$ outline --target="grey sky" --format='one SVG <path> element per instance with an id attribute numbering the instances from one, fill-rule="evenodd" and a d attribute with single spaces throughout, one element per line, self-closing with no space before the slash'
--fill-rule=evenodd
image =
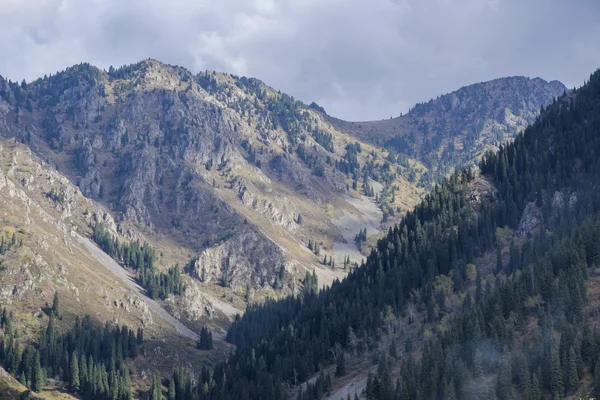
<path id="1" fill-rule="evenodd" d="M 417 103 L 475 82 L 511 75 L 539 76 L 548 80 L 558 79 L 570 87 L 581 84 L 600 64 L 600 0 L 154 0 L 0 0 L 0 75 L 16 80 L 37 78 L 83 61 L 105 68 L 133 62 L 150 57 L 189 68 L 194 72 L 207 69 L 257 77 L 272 86 L 307 102 L 316 101 L 332 115 L 351 120 L 378 119 L 397 115 Z"/>

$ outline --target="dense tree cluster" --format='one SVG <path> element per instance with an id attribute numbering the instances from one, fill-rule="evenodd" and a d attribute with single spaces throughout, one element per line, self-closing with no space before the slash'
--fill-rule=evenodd
<path id="1" fill-rule="evenodd" d="M 158 271 L 155 267 L 154 262 L 156 257 L 154 248 L 147 243 L 140 245 L 139 241 L 135 241 L 128 243 L 121 242 L 113 235 L 101 224 L 96 224 L 93 231 L 92 236 L 93 240 L 109 255 L 124 266 L 137 271 L 140 284 L 145 288 L 149 297 L 165 299 L 169 294 L 181 295 L 184 290 L 180 268 L 176 266 L 169 268 L 166 273 Z"/>
<path id="2" fill-rule="evenodd" d="M 313 136 L 316 142 L 320 144 L 323 148 L 330 152 L 334 152 L 333 139 L 333 138 L 332 134 L 318 129 L 317 129 L 313 132 Z"/>
<path id="3" fill-rule="evenodd" d="M 425 343 L 420 362 L 409 359 L 402 363 L 401 375 L 395 386 L 391 387 L 388 373 L 370 381 L 367 388 L 367 399 L 372 400 L 427 398 L 464 398 L 479 397 L 507 399 L 541 399 L 545 393 L 556 399 L 575 394 L 587 369 L 600 378 L 600 332 L 590 326 L 591 310 L 587 310 L 586 279 L 600 264 L 600 165 L 596 155 L 600 149 L 600 74 L 596 73 L 583 88 L 553 104 L 542 114 L 541 118 L 512 144 L 505 146 L 496 154 L 490 153 L 482 161 L 481 170 L 492 178 L 499 191 L 500 200 L 490 215 L 497 224 L 516 225 L 526 204 L 534 204 L 542 210 L 543 224 L 538 234 L 519 247 L 513 242 L 510 246 L 508 263 L 503 263 L 499 252 L 496 268 L 508 276 L 507 280 L 484 292 L 478 284 L 474 303 L 466 302 L 464 311 L 456 315 L 449 331 L 438 332 Z M 483 384 L 489 376 L 496 376 L 496 385 L 491 386 Z M 594 397 L 600 394 L 600 385 L 595 385 Z M 382 390 L 381 380 L 388 382 Z"/>
<path id="4" fill-rule="evenodd" d="M 0 348 L 0 361 L 11 374 L 18 378 L 20 382 L 38 393 L 45 384 L 47 378 L 54 378 L 64 382 L 72 393 L 76 393 L 87 399 L 96 400 L 132 400 L 131 381 L 128 367 L 125 361 L 138 355 L 138 346 L 143 343 L 143 334 L 141 330 L 136 333 L 126 327 L 112 326 L 107 323 L 104 328 L 99 329 L 87 315 L 83 320 L 77 318 L 74 325 L 68 332 L 61 334 L 55 327 L 55 316 L 51 313 L 48 327 L 41 333 L 37 342 L 26 345 L 22 344 L 12 313 L 3 308 L 0 326 L 3 330 Z"/>
<path id="5" fill-rule="evenodd" d="M 335 163 L 336 168 L 337 168 L 345 174 L 354 176 L 354 180 L 358 180 L 358 175 L 360 171 L 360 164 L 358 160 L 358 154 L 362 151 L 360 143 L 356 142 L 353 144 L 348 144 L 346 147 L 346 152 L 343 158 Z"/>
<path id="6" fill-rule="evenodd" d="M 407 337 L 404 356 L 397 367 L 399 379 L 392 385 L 391 360 L 383 358 L 377 375 L 369 376 L 366 393 L 368 400 L 486 398 L 521 398 L 538 400 L 546 394 L 558 399 L 574 393 L 587 370 L 600 382 L 600 333 L 589 324 L 586 291 L 587 278 L 600 262 L 600 86 L 600 73 L 596 73 L 587 85 L 550 105 L 536 122 L 509 145 L 484 157 L 479 168 L 498 193 L 478 200 L 469 195 L 469 187 L 477 177 L 471 167 L 454 172 L 436 187 L 383 238 L 362 265 L 352 271 L 346 279 L 320 291 L 315 272 L 305 274 L 303 295 L 248 306 L 247 312 L 233 323 L 226 338 L 238 348 L 226 361 L 196 377 L 179 368 L 168 382 L 169 400 L 216 399 L 286 399 L 290 388 L 316 376 L 315 383 L 303 386 L 297 399 L 318 399 L 330 389 L 331 377 L 323 368 L 335 363 L 337 376 L 345 375 L 347 355 L 376 350 L 389 320 L 399 318 L 414 323 L 417 312 L 428 331 L 427 338 Z M 2 363 L 31 388 L 42 384 L 46 376 L 59 376 L 74 391 L 90 398 L 124 399 L 130 396 L 126 357 L 134 357 L 139 336 L 123 328 L 92 329 L 90 319 L 78 321 L 68 334 L 56 333 L 53 316 L 38 345 L 22 350 L 10 314 L 3 316 Z M 94 229 L 94 241 L 125 266 L 136 270 L 151 296 L 162 296 L 182 289 L 178 269 L 160 275 L 154 270 L 155 250 L 138 242 L 122 244 L 100 225 Z M 314 133 L 309 114 L 301 103 L 283 94 L 267 96 L 260 84 L 239 78 L 240 87 L 257 92 L 257 101 L 264 102 L 272 129 L 282 127 L 295 145 L 306 131 Z M 348 145 L 345 158 L 335 166 L 353 178 L 355 190 L 362 176 L 364 191 L 370 191 L 369 178 L 390 182 L 394 172 L 388 159 L 379 164 L 374 153 L 367 156 L 362 170 L 358 160 L 359 146 Z M 508 262 L 503 261 L 497 230 L 516 229 L 527 206 L 539 208 L 541 225 L 537 233 L 510 243 Z M 484 278 L 476 264 L 482 255 L 498 254 L 494 271 Z M 323 163 L 299 142 L 298 155 L 309 162 L 316 174 L 323 173 Z M 60 145 L 60 132 L 54 115 L 49 110 L 45 130 Z M 454 145 L 450 142 L 439 159 L 442 166 L 456 161 Z M 420 151 L 433 151 L 441 145 L 440 134 L 426 138 Z M 161 398 L 161 378 L 154 377 L 148 395 L 153 399 Z M 16 97 L 14 85 L 3 84 L 3 96 Z M 419 359 L 412 358 L 412 346 L 419 346 Z M 418 128 L 427 131 L 431 128 L 422 120 Z M 227 286 L 227 270 L 222 281 Z"/>
<path id="7" fill-rule="evenodd" d="M 314 102 L 311 102 L 308 107 L 313 109 L 323 114 L 323 115 L 327 115 L 327 113 L 325 109 L 321 106 Z"/>
<path id="8" fill-rule="evenodd" d="M 32 106 L 32 102 L 39 102 L 38 107 L 42 109 L 54 107 L 71 87 L 82 85 L 87 86 L 94 86 L 100 79 L 100 71 L 86 62 L 67 69 L 54 75 L 46 76 L 33 82 L 28 84 L 24 80 L 20 83 L 10 81 L 5 79 L 0 76 L 0 97 L 11 105 L 28 110 L 29 112 L 33 111 Z"/>
<path id="9" fill-rule="evenodd" d="M 362 229 L 355 235 L 355 243 L 359 246 L 366 242 L 367 240 L 367 229 L 366 227 Z"/>
<path id="10" fill-rule="evenodd" d="M 316 256 L 320 255 L 320 246 L 316 239 L 309 239 L 307 246 L 309 250 L 311 250 Z"/>

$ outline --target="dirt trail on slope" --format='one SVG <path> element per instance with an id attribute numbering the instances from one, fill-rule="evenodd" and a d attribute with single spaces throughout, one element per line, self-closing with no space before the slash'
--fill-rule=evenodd
<path id="1" fill-rule="evenodd" d="M 198 335 L 162 308 L 162 306 L 155 301 L 147 297 L 143 288 L 137 284 L 131 275 L 114 260 L 104 252 L 94 243 L 89 239 L 73 231 L 74 236 L 79 243 L 85 246 L 90 253 L 103 265 L 122 281 L 132 289 L 139 294 L 141 298 L 145 301 L 151 311 L 170 324 L 183 336 L 193 340 L 198 340 Z"/>

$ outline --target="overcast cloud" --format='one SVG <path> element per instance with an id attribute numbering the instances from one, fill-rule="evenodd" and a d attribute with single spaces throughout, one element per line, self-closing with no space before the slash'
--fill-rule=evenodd
<path id="1" fill-rule="evenodd" d="M 509 75 L 521 75 L 562 80 L 568 87 L 579 86 L 600 64 L 600 1 L 594 0 L 161 0 L 0 0 L 0 74 L 14 80 L 31 80 L 83 61 L 105 68 L 131 63 L 150 57 L 186 67 L 194 72 L 209 69 L 260 78 L 268 84 L 307 102 L 316 101 L 332 115 L 351 120 L 378 119 L 399 115 L 414 104 L 472 83 Z"/>

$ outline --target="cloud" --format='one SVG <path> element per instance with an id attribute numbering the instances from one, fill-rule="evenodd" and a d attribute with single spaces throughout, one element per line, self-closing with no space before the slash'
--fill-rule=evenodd
<path id="1" fill-rule="evenodd" d="M 272 86 L 307 102 L 316 101 L 333 115 L 352 120 L 385 118 L 405 111 L 416 102 L 423 101 L 467 84 L 509 75 L 541 76 L 546 79 L 559 79 L 569 86 L 579 85 L 600 63 L 600 54 L 595 50 L 600 39 L 600 4 L 595 0 L 565 1 L 517 0 L 200 0 L 3 0 L 0 10 L 0 74 L 15 80 L 36 78 L 86 60 L 105 69 L 151 57 L 172 64 L 182 65 L 195 72 L 207 69 L 257 77 Z"/>

